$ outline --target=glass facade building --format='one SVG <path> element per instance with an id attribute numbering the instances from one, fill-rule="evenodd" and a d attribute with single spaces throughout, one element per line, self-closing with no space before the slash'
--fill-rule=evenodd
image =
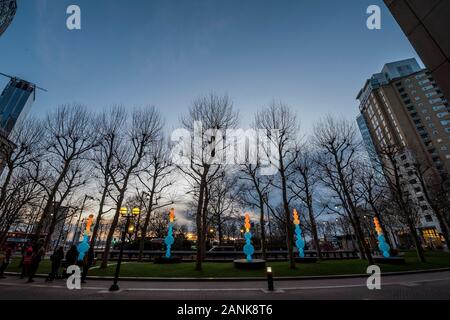
<path id="1" fill-rule="evenodd" d="M 4 136 L 8 137 L 14 128 L 26 115 L 35 99 L 35 86 L 29 82 L 16 78 L 12 78 L 3 91 L 0 97 L 0 128 Z"/>
<path id="2" fill-rule="evenodd" d="M 16 0 L 0 0 L 0 37 L 8 27 L 12 21 L 15 15 L 17 8 Z"/>

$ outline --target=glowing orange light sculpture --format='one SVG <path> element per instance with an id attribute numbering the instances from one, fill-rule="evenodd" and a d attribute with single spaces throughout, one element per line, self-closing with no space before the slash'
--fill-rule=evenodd
<path id="1" fill-rule="evenodd" d="M 378 243 L 379 241 L 378 247 L 382 253 L 385 258 L 389 258 L 390 256 L 390 248 L 388 244 L 387 244 L 378 218 L 376 217 L 374 217 L 373 222 L 374 220 L 375 229 L 378 235 Z"/>
<path id="2" fill-rule="evenodd" d="M 248 262 L 251 262 L 252 260 L 252 255 L 254 252 L 254 248 L 251 242 L 252 235 L 250 231 L 251 224 L 250 223 L 250 217 L 248 213 L 246 213 L 245 216 L 245 225 L 244 223 L 245 231 L 246 231 L 244 235 L 245 241 L 246 239 L 246 243 L 244 246 L 244 253 L 246 254 L 246 258 Z"/>

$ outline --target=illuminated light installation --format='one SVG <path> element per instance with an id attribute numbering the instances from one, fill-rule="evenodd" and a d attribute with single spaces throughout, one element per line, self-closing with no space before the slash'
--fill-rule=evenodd
<path id="1" fill-rule="evenodd" d="M 170 258 L 171 256 L 171 246 L 172 246 L 174 242 L 173 231 L 174 222 L 175 214 L 175 209 L 173 208 L 171 208 L 169 215 L 168 233 L 165 239 L 166 249 L 166 255 L 165 253 L 166 258 Z"/>
<path id="2" fill-rule="evenodd" d="M 244 246 L 244 252 L 246 255 L 246 260 L 249 262 L 253 261 L 252 260 L 252 255 L 254 252 L 254 248 L 251 242 L 252 235 L 250 231 L 251 224 L 250 223 L 250 218 L 248 213 L 246 213 L 245 216 L 245 232 L 244 236 L 246 243 Z"/>
<path id="3" fill-rule="evenodd" d="M 299 257 L 304 258 L 305 256 L 304 251 L 305 243 L 302 237 L 302 231 L 300 227 L 300 223 L 298 214 L 296 209 L 294 207 L 293 212 L 293 222 L 295 226 L 296 243 L 296 247 L 297 247 L 299 253 Z"/>
<path id="4" fill-rule="evenodd" d="M 83 241 L 78 244 L 77 249 L 79 253 L 78 257 L 78 261 L 82 261 L 83 260 L 86 253 L 89 249 L 90 247 L 89 243 L 89 239 L 91 231 L 90 231 L 93 221 L 94 215 L 90 214 L 87 221 L 86 226 L 84 234 Z"/>
<path id="5" fill-rule="evenodd" d="M 390 256 L 390 252 L 389 254 L 390 248 L 388 244 L 387 244 L 378 218 L 376 217 L 375 216 L 373 220 L 374 222 L 375 228 L 378 235 L 378 248 L 382 251 L 383 255 L 385 258 L 389 258 Z"/>

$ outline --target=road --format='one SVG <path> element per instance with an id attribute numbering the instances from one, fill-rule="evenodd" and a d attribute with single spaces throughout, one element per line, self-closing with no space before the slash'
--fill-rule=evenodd
<path id="1" fill-rule="evenodd" d="M 294 299 L 298 300 L 315 299 L 362 299 L 366 300 L 379 299 L 450 299 L 450 271 L 402 275 L 382 275 L 381 290 L 369 290 L 366 285 L 366 278 L 354 278 L 277 281 L 275 283 L 276 292 L 266 292 L 266 281 L 222 281 L 218 282 L 202 281 L 186 281 L 180 282 L 170 281 L 123 281 L 119 282 L 121 290 L 117 292 L 108 292 L 111 281 L 99 280 L 91 280 L 79 290 L 68 290 L 65 281 L 59 280 L 52 283 L 45 283 L 44 279 L 36 278 L 36 283 L 28 284 L 14 276 L 10 276 L 5 279 L 0 279 L 0 299 L 65 299 L 69 300 L 90 299 L 130 299 L 137 300 L 141 299 L 180 300 L 206 300 L 210 299 L 219 300 L 251 299 L 258 300 Z"/>

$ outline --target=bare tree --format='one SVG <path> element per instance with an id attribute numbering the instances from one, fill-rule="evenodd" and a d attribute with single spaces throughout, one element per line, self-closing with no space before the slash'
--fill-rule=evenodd
<path id="1" fill-rule="evenodd" d="M 205 252 L 206 229 L 207 225 L 208 191 L 208 185 L 216 176 L 220 169 L 221 156 L 226 148 L 223 137 L 224 130 L 232 128 L 237 124 L 237 114 L 233 109 L 232 103 L 228 96 L 219 96 L 215 94 L 212 94 L 199 98 L 194 101 L 187 114 L 181 120 L 183 127 L 190 132 L 194 134 L 194 141 L 188 146 L 193 148 L 191 153 L 188 166 L 179 165 L 177 166 L 185 175 L 196 190 L 198 190 L 196 200 L 197 200 L 195 217 L 197 233 L 197 245 L 196 270 L 202 270 L 202 262 Z M 196 134 L 200 134 L 199 141 L 195 141 Z"/>
<path id="2" fill-rule="evenodd" d="M 7 239 L 7 235 L 12 225 L 21 219 L 26 213 L 26 209 L 37 202 L 41 194 L 40 186 L 30 177 L 27 170 L 19 167 L 18 169 L 14 170 L 14 174 L 11 175 L 7 190 L 6 190 L 4 199 L 2 203 L 0 214 L 0 248 Z"/>
<path id="3" fill-rule="evenodd" d="M 224 231 L 224 226 L 233 215 L 237 208 L 238 203 L 237 200 L 236 187 L 237 177 L 231 174 L 227 174 L 223 171 L 218 175 L 218 179 L 212 182 L 210 188 L 208 189 L 210 201 L 208 210 L 211 214 L 211 226 L 216 226 L 219 243 L 219 245 L 223 245 Z"/>
<path id="4" fill-rule="evenodd" d="M 112 177 L 116 174 L 119 167 L 114 165 L 114 156 L 117 151 L 124 142 L 125 136 L 125 132 L 124 128 L 126 124 L 127 115 L 123 107 L 115 106 L 108 110 L 103 111 L 96 119 L 96 126 L 98 130 L 100 138 L 98 144 L 94 150 L 93 159 L 95 168 L 100 175 L 99 179 L 100 179 L 101 194 L 98 212 L 92 234 L 90 244 L 94 248 L 104 212 L 104 208 L 107 197 L 112 190 Z"/>
<path id="5" fill-rule="evenodd" d="M 316 217 L 314 211 L 314 205 L 313 196 L 319 180 L 319 175 L 317 161 L 313 153 L 308 146 L 305 144 L 300 147 L 297 159 L 295 164 L 292 168 L 296 173 L 291 180 L 289 187 L 292 193 L 299 197 L 305 205 L 308 211 L 309 226 L 314 244 L 319 260 L 321 257 L 320 243 L 317 228 Z"/>
<path id="6" fill-rule="evenodd" d="M 437 172 L 434 168 L 425 166 L 424 164 L 416 159 L 412 166 L 414 170 L 413 172 L 420 183 L 423 194 L 437 219 L 448 250 L 450 250 L 449 226 L 446 220 L 444 212 L 445 210 L 445 195 L 447 195 L 448 183 L 446 174 Z"/>
<path id="7" fill-rule="evenodd" d="M 367 259 L 369 264 L 373 264 L 372 254 L 364 238 L 364 234 L 362 230 L 359 216 L 357 210 L 357 203 L 358 199 L 355 199 L 354 180 L 356 172 L 356 162 L 360 147 L 360 141 L 357 140 L 357 132 L 354 124 L 346 120 L 342 119 L 337 120 L 331 116 L 327 117 L 315 125 L 314 132 L 314 143 L 320 153 L 320 158 L 317 162 L 321 170 L 321 180 L 324 185 L 335 193 L 339 198 L 343 207 L 346 211 L 354 229 L 361 257 Z"/>
<path id="8" fill-rule="evenodd" d="M 2 154 L 2 165 L 5 165 L 7 172 L 3 179 L 0 194 L 0 205 L 1 207 L 6 197 L 8 187 L 15 170 L 18 168 L 23 168 L 31 162 L 38 160 L 41 154 L 41 144 L 43 136 L 43 129 L 41 121 L 33 118 L 29 118 L 18 125 L 13 131 L 10 139 L 14 142 L 15 147 L 11 148 L 9 144 L 0 143 L 0 154 Z"/>
<path id="9" fill-rule="evenodd" d="M 108 235 L 101 265 L 102 268 L 106 268 L 109 254 L 114 233 L 118 225 L 120 213 L 120 209 L 124 201 L 126 193 L 129 187 L 130 179 L 141 172 L 142 168 L 142 160 L 149 154 L 151 145 L 160 139 L 161 132 L 163 124 L 160 115 L 155 107 L 149 107 L 139 110 L 135 110 L 132 115 L 131 123 L 126 136 L 126 142 L 121 147 L 114 152 L 114 164 L 118 169 L 114 175 L 111 175 L 112 182 L 117 192 L 117 197 L 115 201 L 116 208 L 114 216 Z"/>
<path id="10" fill-rule="evenodd" d="M 269 176 L 263 176 L 259 174 L 260 164 L 255 164 L 247 163 L 242 165 L 241 166 L 241 172 L 244 174 L 239 176 L 239 179 L 243 181 L 241 188 L 241 199 L 245 204 L 258 209 L 260 216 L 259 221 L 260 225 L 261 250 L 263 259 L 266 259 L 267 246 L 265 224 L 266 226 L 265 211 L 265 206 L 268 201 L 268 197 L 271 187 L 271 180 Z"/>
<path id="11" fill-rule="evenodd" d="M 42 170 L 37 172 L 41 174 L 45 174 L 45 182 L 40 182 L 46 193 L 46 203 L 35 231 L 36 238 L 39 239 L 43 231 L 46 221 L 51 220 L 50 226 L 43 246 L 47 247 L 51 238 L 56 223 L 55 219 L 50 219 L 52 212 L 59 209 L 54 207 L 61 205 L 73 189 L 86 183 L 80 176 L 85 167 L 83 163 L 86 161 L 88 152 L 97 144 L 97 131 L 93 124 L 91 114 L 83 107 L 79 105 L 63 105 L 48 115 L 45 124 L 46 133 L 45 148 L 47 152 L 45 157 L 38 165 Z M 35 181 L 43 181 L 40 177 Z"/>
<path id="12" fill-rule="evenodd" d="M 153 144 L 148 158 L 143 160 L 145 163 L 144 168 L 138 178 L 144 189 L 144 191 L 141 195 L 145 207 L 145 215 L 144 222 L 141 227 L 141 236 L 139 244 L 139 261 L 142 261 L 145 241 L 153 211 L 158 210 L 173 203 L 172 200 L 163 198 L 163 194 L 169 187 L 173 185 L 173 176 L 171 173 L 170 169 L 172 165 L 169 151 L 165 140 L 161 139 Z M 146 198 L 142 197 L 144 194 Z"/>
<path id="13" fill-rule="evenodd" d="M 277 169 L 279 183 L 273 185 L 281 190 L 282 201 L 284 213 L 286 236 L 286 241 L 290 265 L 290 268 L 295 268 L 295 260 L 293 252 L 293 230 L 291 221 L 291 209 L 289 204 L 292 199 L 289 195 L 288 184 L 289 177 L 292 173 L 291 167 L 295 164 L 297 153 L 295 146 L 297 142 L 299 127 L 296 116 L 289 107 L 281 103 L 273 103 L 266 108 L 256 114 L 255 121 L 255 127 L 264 130 L 266 137 L 276 151 L 275 155 L 271 154 L 270 148 L 266 148 L 267 156 L 272 159 L 271 163 L 275 165 Z M 274 129 L 279 130 L 274 134 Z"/>
<path id="14" fill-rule="evenodd" d="M 413 192 L 413 187 L 409 181 L 405 177 L 406 176 L 405 168 L 402 163 L 402 158 L 407 159 L 411 159 L 415 156 L 406 150 L 402 150 L 398 147 L 393 145 L 386 145 L 381 150 L 380 154 L 381 156 L 380 165 L 384 173 L 390 193 L 392 204 L 396 206 L 396 214 L 402 223 L 406 225 L 413 240 L 419 260 L 422 262 L 426 261 L 420 238 L 417 232 L 417 226 L 420 222 L 419 205 L 412 196 Z"/>
<path id="15" fill-rule="evenodd" d="M 391 247 L 393 247 L 389 234 L 386 228 L 385 220 L 381 209 L 389 191 L 387 188 L 385 179 L 373 169 L 372 165 L 365 162 L 360 162 L 355 181 L 356 189 L 364 201 L 364 205 L 368 207 L 368 209 L 372 211 L 374 215 L 378 220 L 382 229 L 387 244 Z"/>

